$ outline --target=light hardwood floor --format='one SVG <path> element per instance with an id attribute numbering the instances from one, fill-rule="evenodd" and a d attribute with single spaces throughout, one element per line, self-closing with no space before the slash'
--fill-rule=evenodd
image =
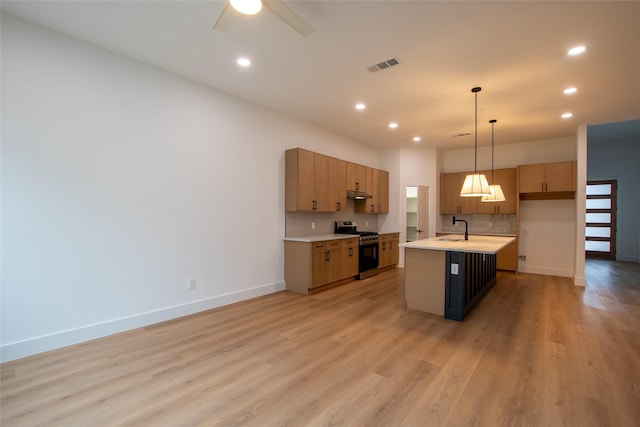
<path id="1" fill-rule="evenodd" d="M 574 287 L 570 279 L 538 275 L 499 273 L 498 283 L 462 324 L 403 308 L 401 269 L 309 296 L 281 292 L 172 321 L 3 364 L 1 368 L 1 420 L 3 426 L 189 426 L 281 426 L 636 426 L 640 425 L 640 265 L 620 263 L 615 271 L 607 261 L 588 261 L 586 289 Z"/>

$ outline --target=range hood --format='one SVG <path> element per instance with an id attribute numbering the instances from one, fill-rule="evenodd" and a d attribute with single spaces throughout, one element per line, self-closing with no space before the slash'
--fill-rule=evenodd
<path id="1" fill-rule="evenodd" d="M 347 198 L 349 199 L 360 200 L 371 199 L 374 197 L 370 194 L 365 193 L 367 192 L 356 190 L 347 190 Z"/>

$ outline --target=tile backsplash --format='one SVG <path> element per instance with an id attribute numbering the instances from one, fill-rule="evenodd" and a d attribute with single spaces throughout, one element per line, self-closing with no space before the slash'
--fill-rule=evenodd
<path id="1" fill-rule="evenodd" d="M 486 215 L 454 215 L 459 219 L 467 220 L 469 224 L 469 233 L 474 233 L 478 234 L 482 233 L 495 234 L 510 234 L 515 235 L 517 232 L 517 222 L 515 214 L 505 215 L 506 214 Z M 460 223 L 453 225 L 452 221 L 453 215 L 442 215 L 442 227 L 441 232 L 453 233 L 457 234 L 464 233 L 464 223 Z"/>
<path id="2" fill-rule="evenodd" d="M 356 222 L 358 231 L 378 231 L 378 214 L 373 214 L 355 213 L 354 201 L 349 200 L 346 212 L 286 212 L 285 219 L 285 237 L 291 237 L 310 236 L 330 234 L 334 233 L 334 225 L 336 221 L 352 221 Z"/>

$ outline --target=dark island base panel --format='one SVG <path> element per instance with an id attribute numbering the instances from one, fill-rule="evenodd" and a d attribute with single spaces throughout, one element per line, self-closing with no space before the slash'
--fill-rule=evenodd
<path id="1" fill-rule="evenodd" d="M 446 251 L 445 269 L 445 318 L 458 321 L 462 321 L 473 308 L 491 288 L 496 283 L 496 254 L 454 252 Z"/>

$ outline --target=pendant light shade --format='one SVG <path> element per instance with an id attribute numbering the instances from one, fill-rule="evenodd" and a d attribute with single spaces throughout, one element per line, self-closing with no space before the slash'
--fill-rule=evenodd
<path id="1" fill-rule="evenodd" d="M 506 200 L 502 189 L 499 184 L 495 184 L 494 177 L 494 125 L 498 120 L 492 119 L 490 121 L 492 128 L 492 183 L 489 187 L 491 194 L 482 196 L 481 202 L 501 202 Z"/>
<path id="2" fill-rule="evenodd" d="M 471 174 L 466 176 L 459 196 L 466 197 L 477 197 L 482 196 L 489 195 L 490 191 L 490 187 L 487 180 L 485 174 Z"/>
<path id="3" fill-rule="evenodd" d="M 506 199 L 502 189 L 500 185 L 489 185 L 490 193 L 489 195 L 485 195 L 481 197 L 481 202 L 498 202 L 505 201 Z"/>
<path id="4" fill-rule="evenodd" d="M 477 117 L 478 113 L 477 102 L 477 93 L 481 91 L 481 87 L 475 87 L 470 90 L 475 94 L 475 146 L 474 151 L 475 157 L 474 170 L 474 174 L 467 175 L 459 195 L 462 197 L 478 197 L 486 195 L 490 195 L 489 185 L 484 174 L 478 174 L 477 171 Z"/>

